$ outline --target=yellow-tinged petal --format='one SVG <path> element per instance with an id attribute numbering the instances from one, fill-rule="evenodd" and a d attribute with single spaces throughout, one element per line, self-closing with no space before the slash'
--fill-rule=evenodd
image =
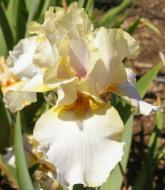
<path id="1" fill-rule="evenodd" d="M 17 77 L 13 76 L 9 69 L 9 66 L 7 61 L 3 56 L 1 57 L 0 58 L 0 87 L 5 87 L 10 85 L 17 81 Z"/>
<path id="2" fill-rule="evenodd" d="M 41 25 L 33 22 L 30 29 L 30 33 L 34 34 L 34 33 L 46 35 L 48 39 L 52 42 L 56 42 L 63 38 L 66 34 L 67 36 L 72 37 L 79 36 L 83 34 L 93 30 L 93 26 L 92 23 L 88 17 L 88 16 L 84 11 L 84 9 L 79 9 L 77 3 L 72 3 L 67 9 L 56 7 L 55 9 L 51 7 L 46 13 L 45 16 L 44 23 Z"/>
<path id="3" fill-rule="evenodd" d="M 57 91 L 58 97 L 56 104 L 57 106 L 68 105 L 72 104 L 76 101 L 77 97 L 77 79 L 75 78 L 76 79 L 69 81 L 68 79 L 68 83 L 61 83 L 61 85 L 59 86 Z"/>
<path id="4" fill-rule="evenodd" d="M 24 91 L 20 92 L 19 90 L 23 88 L 24 82 L 19 82 L 17 83 L 16 83 L 8 88 L 8 89 L 5 93 L 4 99 L 5 105 L 8 109 L 9 108 L 11 112 L 15 112 L 22 109 L 26 106 L 32 104 L 30 103 L 36 102 L 37 98 L 36 97 L 36 93 L 34 92 L 22 92 Z"/>
<path id="5" fill-rule="evenodd" d="M 40 67 L 47 67 L 52 64 L 53 64 L 53 55 L 51 47 L 47 39 L 43 37 L 35 36 L 31 36 L 33 37 L 29 37 L 22 40 L 15 46 L 13 50 L 9 52 L 9 56 L 8 59 L 10 67 L 10 69 L 13 74 L 21 79 L 24 78 L 28 78 L 28 79 L 34 76 L 39 73 L 42 73 L 42 69 L 41 71 Z"/>
<path id="6" fill-rule="evenodd" d="M 45 37 L 37 36 L 32 36 L 22 40 L 14 47 L 13 51 L 11 51 L 10 50 L 8 59 L 10 72 L 19 78 L 19 82 L 6 88 L 3 88 L 3 93 L 5 94 L 4 99 L 5 102 L 7 107 L 13 112 L 15 112 L 36 101 L 36 92 L 44 92 L 50 90 L 44 82 L 43 79 L 43 75 L 47 69 L 49 67 L 53 64 L 56 59 L 54 59 L 54 55 L 51 47 L 49 42 Z"/>
<path id="7" fill-rule="evenodd" d="M 4 96 L 4 100 L 6 107 L 10 109 L 13 112 L 15 112 L 22 109 L 26 106 L 31 104 L 32 103 L 36 102 L 36 92 L 43 92 L 51 90 L 50 86 L 49 88 L 45 85 L 43 83 L 42 75 L 39 74 L 35 76 L 30 80 L 23 80 L 16 83 L 5 88 L 2 88 L 2 89 Z"/>
<path id="8" fill-rule="evenodd" d="M 34 129 L 34 136 L 41 144 L 47 148 L 47 152 L 48 160 L 52 162 L 56 166 L 57 170 L 58 180 L 65 185 L 72 186 L 79 183 L 84 184 L 84 186 L 96 187 L 101 185 L 104 181 L 105 182 L 110 172 L 121 159 L 123 154 L 123 143 L 115 141 L 114 136 L 120 134 L 123 130 L 123 124 L 116 110 L 108 104 L 105 105 L 96 107 L 92 109 L 88 109 L 81 114 L 85 115 L 80 117 L 79 116 L 77 108 L 73 109 L 61 109 L 53 108 L 47 112 L 38 120 Z"/>
<path id="9" fill-rule="evenodd" d="M 106 88 L 110 85 L 113 86 L 117 84 L 121 84 L 125 82 L 127 79 L 127 77 L 124 66 L 122 62 L 125 58 L 131 59 L 136 57 L 138 55 L 138 51 L 139 47 L 137 42 L 128 34 L 124 32 L 120 29 L 112 29 L 100 28 L 95 31 L 95 32 L 90 34 L 88 37 L 89 42 L 91 47 L 95 48 L 97 50 L 95 50 L 98 54 L 96 62 L 94 67 L 89 76 L 91 79 L 95 81 L 99 92 L 103 93 Z"/>
<path id="10" fill-rule="evenodd" d="M 25 82 L 25 84 L 20 91 L 35 92 L 43 92 L 51 90 L 52 88 L 49 87 L 45 84 L 44 83 L 42 74 L 38 74 L 36 75 L 31 79 Z"/>
<path id="11" fill-rule="evenodd" d="M 69 54 L 71 67 L 74 69 L 76 75 L 80 77 L 85 77 L 85 76 L 88 72 L 90 61 L 90 56 L 89 51 L 87 45 L 83 39 L 79 38 L 73 38 L 75 39 L 71 39 L 69 45 Z"/>

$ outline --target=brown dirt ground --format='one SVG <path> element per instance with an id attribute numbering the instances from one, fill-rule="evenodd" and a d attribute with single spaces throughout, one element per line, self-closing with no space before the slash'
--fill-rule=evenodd
<path id="1" fill-rule="evenodd" d="M 139 78 L 150 69 L 157 64 L 161 62 L 160 56 L 160 52 L 165 55 L 165 0 L 143 0 L 139 1 L 135 1 L 131 12 L 129 17 L 123 25 L 126 25 L 132 22 L 140 16 L 156 26 L 158 32 L 154 31 L 142 22 L 139 25 L 134 35 L 134 36 L 140 43 L 141 53 L 137 59 L 133 63 L 133 67 L 137 75 L 137 78 Z M 128 179 L 128 186 L 123 188 L 126 189 L 131 188 L 132 185 L 142 164 L 146 163 L 145 160 L 145 156 L 148 150 L 147 145 L 154 128 L 155 119 L 155 115 L 151 115 L 146 117 L 140 116 L 135 117 L 134 126 L 134 132 L 133 141 L 132 145 L 130 158 L 129 160 L 127 177 Z M 157 104 L 157 100 L 160 99 L 163 110 L 165 111 L 165 66 L 165 62 L 164 65 L 160 71 L 157 77 L 153 83 L 145 97 L 146 101 L 153 104 Z M 154 189 L 161 190 L 165 189 L 165 158 L 163 158 L 157 166 L 154 171 L 154 178 L 153 183 Z M 164 113 L 164 127 L 161 133 L 160 142 L 160 147 L 165 147 L 165 112 Z"/>

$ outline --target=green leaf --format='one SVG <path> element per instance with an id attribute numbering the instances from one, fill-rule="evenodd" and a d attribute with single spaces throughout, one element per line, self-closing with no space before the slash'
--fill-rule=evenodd
<path id="1" fill-rule="evenodd" d="M 114 16 L 115 17 L 121 13 L 123 11 L 131 4 L 133 0 L 123 0 L 119 5 L 111 9 L 104 14 L 101 18 L 99 22 L 99 26 L 106 26 L 110 25 L 110 23 L 114 20 Z"/>
<path id="2" fill-rule="evenodd" d="M 74 184 L 73 190 L 97 190 L 98 188 L 85 187 L 84 188 L 82 184 L 76 184 L 75 186 Z M 65 188 L 62 190 L 67 190 Z"/>
<path id="3" fill-rule="evenodd" d="M 93 11 L 94 7 L 94 0 L 88 0 L 85 8 L 86 13 L 90 16 L 92 16 Z"/>
<path id="4" fill-rule="evenodd" d="M 158 73 L 162 66 L 161 62 L 160 64 L 158 64 L 144 75 L 144 76 L 139 79 L 136 84 L 136 88 L 138 92 L 141 97 L 145 97 L 144 96 L 152 83 Z"/>
<path id="5" fill-rule="evenodd" d="M 155 25 L 150 21 L 144 18 L 142 19 L 142 23 L 145 27 L 146 26 L 158 35 L 161 35 L 161 33 L 158 27 Z"/>
<path id="6" fill-rule="evenodd" d="M 28 106 L 22 110 L 23 115 L 22 116 L 27 116 L 25 117 L 24 117 L 24 121 L 26 121 L 23 123 L 27 123 L 27 128 L 25 124 L 24 126 L 24 129 L 28 129 L 26 131 L 27 133 L 31 133 L 31 135 L 35 124 L 35 123 L 40 116 L 45 110 L 46 112 L 45 108 L 46 110 L 45 106 L 49 105 L 47 104 L 46 104 L 42 93 L 38 93 L 37 96 L 37 102 L 34 103 Z M 23 119 L 23 117 L 21 118 Z"/>
<path id="7" fill-rule="evenodd" d="M 121 97 L 115 94 L 112 94 L 112 97 L 111 102 L 112 106 L 114 106 L 118 112 L 123 122 L 126 123 L 128 119 L 133 111 L 131 110 L 132 108 L 128 102 Z"/>
<path id="8" fill-rule="evenodd" d="M 16 39 L 17 26 L 16 25 L 18 15 L 19 7 L 19 0 L 10 0 L 8 5 L 7 10 L 6 12 L 9 23 L 14 37 Z"/>
<path id="9" fill-rule="evenodd" d="M 44 5 L 43 3 L 42 9 L 40 15 L 40 19 L 42 19 L 45 13 L 45 12 L 48 8 L 50 4 L 51 0 L 45 0 Z"/>
<path id="10" fill-rule="evenodd" d="M 141 168 L 136 179 L 135 183 L 133 187 L 133 190 L 151 190 L 152 188 L 152 173 L 153 169 L 151 164 L 150 166 L 149 163 L 145 163 Z"/>
<path id="11" fill-rule="evenodd" d="M 50 5 L 48 6 L 56 6 L 57 2 L 59 1 L 57 0 L 50 0 Z"/>
<path id="12" fill-rule="evenodd" d="M 156 114 L 156 126 L 158 130 L 162 130 L 163 128 L 163 115 L 164 115 L 162 111 L 158 110 Z M 161 107 L 161 104 L 160 105 Z"/>
<path id="13" fill-rule="evenodd" d="M 7 17 L 9 21 L 14 37 L 16 42 L 23 38 L 25 34 L 27 18 L 27 12 L 25 2 L 24 0 L 10 0 L 7 9 Z"/>
<path id="14" fill-rule="evenodd" d="M 153 172 L 156 165 L 154 164 L 156 164 L 155 160 L 160 158 L 160 154 L 162 153 L 162 149 L 161 151 L 159 147 L 158 149 L 159 141 L 159 137 L 161 133 L 161 131 L 160 131 L 163 127 L 163 114 L 161 111 L 157 111 L 156 116 L 156 125 L 154 130 L 151 135 L 148 145 L 149 150 L 147 154 L 143 156 L 145 157 L 145 162 L 139 171 L 133 187 L 133 190 L 148 190 L 152 189 L 152 186 Z"/>
<path id="15" fill-rule="evenodd" d="M 14 168 L 11 166 L 5 163 L 2 155 L 0 155 L 0 169 L 1 173 L 3 173 L 10 183 L 13 188 L 19 189 L 15 173 L 15 168 Z"/>
<path id="16" fill-rule="evenodd" d="M 31 179 L 29 174 L 25 157 L 25 155 L 23 147 L 23 143 L 21 129 L 21 123 L 20 112 L 18 112 L 16 118 L 15 134 L 14 143 L 14 148 L 16 160 L 16 164 L 17 168 L 16 169 L 18 181 L 19 185 L 21 189 L 22 190 L 33 190 L 33 187 Z"/>
<path id="17" fill-rule="evenodd" d="M 134 24 L 132 24 L 128 27 L 127 32 L 132 35 L 136 30 L 139 24 L 140 24 L 141 18 L 142 17 L 138 17 L 133 23 Z"/>
<path id="18" fill-rule="evenodd" d="M 84 7 L 85 1 L 86 0 L 78 0 L 78 5 L 80 8 Z"/>
<path id="19" fill-rule="evenodd" d="M 1 28 L 3 32 L 4 37 L 6 44 L 6 45 L 9 51 L 10 50 L 11 50 L 14 44 L 14 40 L 11 28 L 6 14 L 4 6 L 2 2 L 0 2 L 0 22 Z"/>
<path id="20" fill-rule="evenodd" d="M 4 56 L 7 55 L 7 48 L 6 43 L 3 32 L 0 26 L 0 43 L 1 41 L 0 46 L 0 56 Z"/>
<path id="21" fill-rule="evenodd" d="M 26 36 L 27 36 L 29 31 L 28 30 L 29 25 L 32 20 L 34 20 L 35 16 L 37 15 L 40 10 L 41 7 L 40 6 L 42 2 L 42 0 L 34 0 L 36 1 L 32 1 L 31 6 L 29 12 L 27 24 L 26 29 Z"/>
<path id="22" fill-rule="evenodd" d="M 118 15 L 114 17 L 113 21 L 111 22 L 110 27 L 116 28 L 120 28 L 120 27 L 124 22 L 128 16 L 130 12 L 130 10 L 125 10 L 127 11 L 123 12 L 123 14 Z"/>
<path id="23" fill-rule="evenodd" d="M 31 6 L 34 0 L 25 0 L 26 8 L 28 11 L 29 12 L 30 12 Z"/>
<path id="24" fill-rule="evenodd" d="M 9 147 L 10 137 L 10 127 L 8 119 L 6 110 L 5 109 L 3 101 L 1 91 L 0 93 L 0 152 L 2 152 L 8 145 Z"/>
<path id="25" fill-rule="evenodd" d="M 125 142 L 124 149 L 124 155 L 120 164 L 122 166 L 122 170 L 125 171 L 126 169 L 129 155 L 132 138 L 133 122 L 133 115 L 131 114 L 125 125 L 125 129 L 123 134 L 122 137 L 122 142 Z M 120 190 L 122 185 L 123 180 L 123 176 L 121 171 L 121 167 L 118 165 L 117 165 L 110 175 L 107 181 L 101 186 L 100 190 Z"/>

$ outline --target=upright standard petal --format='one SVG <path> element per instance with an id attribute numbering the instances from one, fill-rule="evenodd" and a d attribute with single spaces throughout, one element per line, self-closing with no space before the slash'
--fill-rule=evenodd
<path id="1" fill-rule="evenodd" d="M 116 110 L 108 104 L 100 107 L 85 110 L 73 109 L 74 108 L 66 109 L 59 109 L 53 108 L 47 112 L 38 120 L 34 129 L 34 136 L 41 144 L 47 148 L 47 153 L 48 160 L 52 162 L 56 166 L 58 178 L 64 185 L 72 187 L 75 184 L 81 183 L 85 186 L 95 187 L 99 186 L 104 182 L 105 182 L 108 176 L 111 171 L 121 159 L 123 154 L 123 143 L 115 141 L 115 136 L 120 134 L 123 130 L 123 124 Z M 81 110 L 81 113 L 78 112 Z"/>
<path id="2" fill-rule="evenodd" d="M 60 40 L 65 36 L 69 36 L 69 38 L 78 37 L 81 35 L 93 30 L 93 25 L 88 16 L 82 8 L 78 8 L 78 7 L 77 3 L 72 3 L 67 9 L 56 7 L 55 9 L 51 7 L 46 13 L 45 16 L 44 23 L 41 25 L 35 22 L 32 23 L 30 29 L 30 33 L 35 34 L 41 34 L 46 35 L 48 39 L 52 42 L 56 42 Z"/>
<path id="3" fill-rule="evenodd" d="M 128 34 L 124 32 L 120 29 L 111 29 L 101 28 L 97 30 L 92 34 L 88 36 L 89 40 L 89 42 L 96 50 L 94 51 L 97 51 L 99 56 L 94 68 L 89 77 L 96 82 L 97 87 L 100 93 L 101 93 L 107 88 L 110 86 L 115 86 L 116 84 L 120 84 L 126 82 L 127 78 L 127 76 L 125 71 L 124 64 L 121 62 L 126 58 L 131 59 L 136 57 L 138 55 L 139 51 L 139 47 L 137 42 Z M 101 76 L 104 75 L 104 77 Z"/>
<path id="4" fill-rule="evenodd" d="M 13 50 L 9 52 L 9 58 L 8 56 L 9 65 L 11 72 L 15 75 L 21 79 L 24 78 L 28 78 L 28 79 L 39 73 L 43 73 L 42 72 L 40 69 L 40 67 L 47 67 L 53 63 L 53 55 L 51 47 L 47 39 L 43 37 L 35 36 L 31 36 L 33 37 L 29 37 L 22 40 L 15 46 Z M 44 52 L 44 57 L 43 55 Z"/>

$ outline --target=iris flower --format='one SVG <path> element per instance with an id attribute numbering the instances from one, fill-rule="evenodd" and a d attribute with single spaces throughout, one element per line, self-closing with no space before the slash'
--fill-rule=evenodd
<path id="1" fill-rule="evenodd" d="M 4 100 L 6 104 L 7 107 L 13 112 L 15 112 L 22 109 L 26 106 L 36 101 L 36 92 L 41 92 L 46 91 L 49 89 L 43 83 L 43 73 L 45 72 L 46 68 L 47 65 L 51 65 L 53 61 L 53 56 L 51 52 L 51 47 L 48 40 L 42 37 L 38 36 L 32 36 L 22 40 L 14 47 L 13 51 L 10 51 L 9 54 L 8 60 L 10 73 L 17 78 L 17 82 L 16 82 L 9 86 L 2 89 L 4 94 Z M 44 53 L 44 57 L 42 56 Z"/>
<path id="2" fill-rule="evenodd" d="M 16 79 L 17 80 L 11 73 L 9 69 L 7 60 L 3 57 L 0 57 L 0 87 L 2 88 L 10 85 L 14 83 L 15 83 Z"/>
<path id="3" fill-rule="evenodd" d="M 62 8 L 50 9 L 46 14 L 43 24 L 32 23 L 30 32 L 33 36 L 23 40 L 14 49 L 9 56 L 13 64 L 12 69 L 15 74 L 20 76 L 22 82 L 24 82 L 21 88 L 13 90 L 9 89 L 5 98 L 8 106 L 11 110 L 15 111 L 36 100 L 36 92 L 51 91 L 56 91 L 58 96 L 56 104 L 49 110 L 40 117 L 35 126 L 33 135 L 40 144 L 45 147 L 48 160 L 56 166 L 57 172 L 57 177 L 60 183 L 72 188 L 74 184 L 82 183 L 84 186 L 95 187 L 99 186 L 105 181 L 116 164 L 121 161 L 123 154 L 123 149 L 124 143 L 120 142 L 121 136 L 124 129 L 123 123 L 117 111 L 105 97 L 113 92 L 129 101 L 133 106 L 137 107 L 139 112 L 147 115 L 158 108 L 146 103 L 139 96 L 134 86 L 135 77 L 131 69 L 124 66 L 124 60 L 135 59 L 139 53 L 139 43 L 127 33 L 119 29 L 107 29 L 103 27 L 95 29 L 83 9 L 79 9 L 75 3 L 66 10 Z M 27 102 L 20 106 L 20 101 L 16 104 L 12 102 L 14 93 L 26 99 L 28 95 Z M 39 38 L 44 39 L 44 44 L 37 40 Z M 26 96 L 19 95 L 24 92 Z M 31 69 L 24 69 L 26 67 Z M 17 67 L 18 64 L 22 65 Z"/>

